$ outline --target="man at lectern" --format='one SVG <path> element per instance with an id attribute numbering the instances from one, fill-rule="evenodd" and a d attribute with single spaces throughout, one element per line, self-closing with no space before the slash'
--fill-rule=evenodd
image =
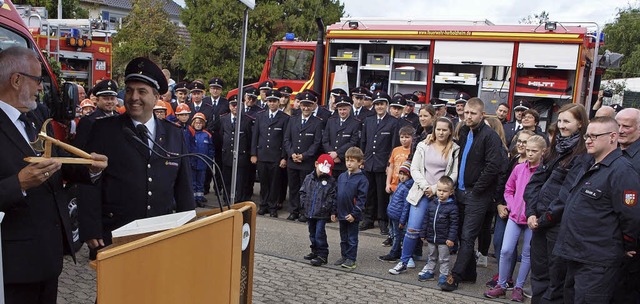
<path id="1" fill-rule="evenodd" d="M 176 157 L 187 153 L 187 148 L 181 128 L 168 121 L 156 119 L 152 112 L 156 102 L 168 89 L 166 79 L 157 65 L 148 59 L 142 57 L 131 60 L 125 70 L 125 95 L 124 102 L 126 113 L 119 116 L 104 118 L 96 121 L 92 129 L 85 150 L 107 155 L 111 165 L 104 171 L 98 185 L 81 191 L 88 191 L 91 199 L 78 206 L 80 236 L 88 245 L 91 250 L 91 258 L 95 259 L 96 250 L 112 243 L 111 236 L 112 231 L 134 220 L 195 209 L 190 165 L 188 157 Z"/>
<path id="2" fill-rule="evenodd" d="M 96 178 L 107 165 L 106 156 L 93 154 L 94 166 L 90 168 L 74 165 L 62 165 L 59 160 L 51 159 L 29 164 L 23 159 L 37 156 L 30 143 L 36 139 L 39 123 L 32 111 L 37 107 L 37 97 L 43 88 L 42 67 L 36 53 L 31 49 L 20 47 L 11 47 L 0 52 L 0 112 L 0 142 L 3 146 L 0 150 L 0 211 L 5 213 L 2 225 L 2 258 L 5 298 L 3 303 L 11 304 L 56 303 L 57 296 L 58 278 L 63 268 L 63 253 L 67 252 L 73 255 L 67 193 L 63 188 L 63 180 L 90 183 L 92 177 Z M 56 148 L 51 153 L 56 156 Z"/>

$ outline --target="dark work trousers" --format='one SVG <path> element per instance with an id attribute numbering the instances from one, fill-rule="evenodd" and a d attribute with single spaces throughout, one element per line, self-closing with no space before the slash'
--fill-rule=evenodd
<path id="1" fill-rule="evenodd" d="M 530 260 L 531 266 L 530 277 L 532 292 L 532 297 L 531 304 L 545 303 L 543 297 L 549 285 L 549 262 L 548 256 L 551 251 L 547 247 L 546 229 L 539 229 L 534 231 L 531 239 Z"/>
<path id="2" fill-rule="evenodd" d="M 277 213 L 277 200 L 280 188 L 281 180 L 279 162 L 268 162 L 258 161 L 257 164 L 258 174 L 260 185 L 260 209 L 267 210 L 272 213 Z"/>
<path id="3" fill-rule="evenodd" d="M 567 267 L 566 260 L 553 254 L 553 252 L 560 229 L 559 225 L 547 228 L 545 234 L 547 242 L 546 246 L 547 252 L 549 279 L 549 284 L 543 297 L 543 303 L 563 303 L 563 296 L 565 285 L 565 279 L 567 272 Z"/>
<path id="4" fill-rule="evenodd" d="M 287 169 L 288 182 L 289 186 L 289 204 L 288 211 L 293 214 L 299 215 L 302 211 L 300 204 L 300 189 L 303 182 L 306 176 L 310 171 L 306 170 L 291 169 Z M 304 214 L 305 216 L 309 216 L 308 214 Z"/>
<path id="5" fill-rule="evenodd" d="M 483 256 L 488 256 L 488 251 L 491 244 L 491 228 L 496 211 L 496 207 L 495 209 L 492 205 L 486 212 L 480 233 L 478 237 L 478 250 Z M 496 253 L 497 256 L 500 253 Z"/>
<path id="6" fill-rule="evenodd" d="M 463 191 L 456 189 L 456 197 L 458 201 L 459 210 L 460 234 L 460 244 L 456 261 L 453 267 L 452 273 L 457 282 L 466 281 L 475 282 L 477 277 L 475 253 L 474 248 L 475 242 L 480 232 L 487 210 L 492 203 L 492 198 L 490 195 L 476 194 L 471 191 Z"/>
<path id="7" fill-rule="evenodd" d="M 638 253 L 632 258 L 626 257 L 623 263 L 622 268 L 621 280 L 620 284 L 617 284 L 612 303 L 619 304 L 627 303 L 640 304 L 640 256 Z"/>
<path id="8" fill-rule="evenodd" d="M 58 281 L 58 277 L 55 277 L 48 280 L 39 282 L 29 283 L 5 283 L 4 287 L 5 297 L 5 304 L 55 304 L 57 301 Z"/>
<path id="9" fill-rule="evenodd" d="M 610 303 L 612 296 L 617 284 L 620 280 L 621 268 L 617 267 L 606 267 L 586 264 L 573 261 L 567 261 L 567 273 L 564 291 L 564 303 Z"/>
<path id="10" fill-rule="evenodd" d="M 280 190 L 278 194 L 277 204 L 279 209 L 282 207 L 287 196 L 288 182 L 288 175 L 287 168 L 280 168 L 281 184 Z"/>
<path id="11" fill-rule="evenodd" d="M 379 220 L 379 226 L 381 230 L 387 230 L 387 215 L 386 210 L 388 205 L 389 195 L 385 190 L 386 186 L 386 172 L 374 172 L 364 171 L 369 183 L 366 199 L 364 222 L 373 224 L 376 219 Z"/>
<path id="12" fill-rule="evenodd" d="M 243 189 L 244 200 L 248 200 L 248 201 L 252 200 L 252 198 L 254 191 L 254 186 L 256 179 L 256 175 L 257 165 L 251 164 L 250 164 L 243 170 L 243 174 L 247 174 L 244 178 L 244 191 Z"/>
<path id="13" fill-rule="evenodd" d="M 245 201 L 250 200 L 250 195 L 246 195 L 246 188 L 245 184 L 248 177 L 247 172 L 247 167 L 238 167 L 237 177 L 236 181 L 236 191 L 235 202 L 241 202 Z M 231 164 L 223 164 L 222 169 L 222 179 L 229 199 L 231 199 L 231 192 L 232 172 L 232 168 Z"/>

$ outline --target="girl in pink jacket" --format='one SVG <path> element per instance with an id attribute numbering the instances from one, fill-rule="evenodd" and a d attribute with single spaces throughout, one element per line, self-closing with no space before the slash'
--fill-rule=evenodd
<path id="1" fill-rule="evenodd" d="M 505 297 L 506 293 L 506 282 L 511 272 L 510 269 L 512 263 L 513 253 L 516 248 L 517 242 L 521 234 L 524 233 L 524 239 L 521 262 L 511 300 L 521 302 L 524 300 L 522 288 L 530 270 L 530 244 L 532 235 L 532 231 L 527 227 L 527 219 L 525 213 L 525 203 L 523 199 L 523 195 L 530 178 L 540 164 L 543 155 L 547 147 L 546 141 L 540 135 L 535 135 L 527 139 L 526 149 L 527 161 L 516 166 L 512 172 L 505 186 L 504 196 L 509 214 L 509 219 L 504 234 L 503 243 L 500 255 L 498 284 L 493 288 L 485 292 L 484 295 L 489 298 Z"/>

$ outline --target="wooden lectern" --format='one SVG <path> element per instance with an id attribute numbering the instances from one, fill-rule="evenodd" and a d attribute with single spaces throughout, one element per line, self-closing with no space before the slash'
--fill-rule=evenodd
<path id="1" fill-rule="evenodd" d="M 248 202 L 233 205 L 231 209 L 220 213 L 208 212 L 198 214 L 198 219 L 177 228 L 161 232 L 117 246 L 112 246 L 99 251 L 95 262 L 97 273 L 97 300 L 98 304 L 149 303 L 157 304 L 164 303 L 251 303 L 253 263 L 253 255 L 255 239 L 255 204 Z"/>

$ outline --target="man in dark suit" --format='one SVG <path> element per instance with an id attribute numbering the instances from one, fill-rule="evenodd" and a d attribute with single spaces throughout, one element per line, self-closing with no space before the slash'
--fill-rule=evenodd
<path id="1" fill-rule="evenodd" d="M 404 94 L 403 96 L 405 99 L 406 103 L 407 103 L 405 108 L 404 111 L 403 117 L 411 121 L 412 122 L 412 126 L 417 130 L 420 126 L 419 120 L 419 116 L 415 113 L 415 105 L 418 100 L 417 96 L 413 94 Z"/>
<path id="2" fill-rule="evenodd" d="M 87 141 L 92 126 L 96 119 L 100 119 L 106 117 L 119 115 L 115 108 L 118 103 L 117 98 L 118 87 L 115 81 L 108 79 L 100 82 L 94 87 L 92 91 L 97 98 L 97 107 L 94 112 L 80 119 L 77 127 L 76 136 L 73 141 L 73 145 L 80 148 L 83 148 Z"/>
<path id="3" fill-rule="evenodd" d="M 321 143 L 323 127 L 323 120 L 312 115 L 314 104 L 317 108 L 316 97 L 309 93 L 301 93 L 301 115 L 291 117 L 288 124 L 284 138 L 284 146 L 287 158 L 287 172 L 289 188 L 289 210 L 290 214 L 287 220 L 294 220 L 298 219 L 301 222 L 306 222 L 307 218 L 300 205 L 300 198 L 299 194 L 302 183 L 307 175 L 311 172 L 313 172 L 315 160 L 319 154 Z"/>
<path id="4" fill-rule="evenodd" d="M 23 158 L 37 156 L 29 143 L 35 140 L 39 128 L 35 123 L 35 114 L 31 111 L 37 108 L 36 96 L 42 89 L 42 67 L 33 50 L 21 47 L 11 47 L 0 52 L 0 64 L 3 70 L 0 74 L 0 140 L 3 144 L 0 154 L 0 211 L 5 213 L 2 225 L 2 257 L 4 285 L 4 300 L 6 304 L 56 303 L 58 278 L 62 270 L 64 252 L 73 254 L 71 229 L 69 216 L 67 191 L 63 187 L 63 180 L 90 183 L 91 177 L 98 178 L 100 171 L 106 167 L 106 156 L 94 154 L 94 167 L 63 165 L 54 159 L 28 164 Z M 53 156 L 58 155 L 54 149 Z"/>
<path id="5" fill-rule="evenodd" d="M 369 183 L 364 218 L 360 225 L 360 230 L 366 230 L 372 228 L 376 219 L 379 219 L 379 226 L 381 234 L 388 234 L 386 209 L 388 204 L 388 195 L 386 191 L 386 170 L 392 149 L 399 144 L 398 136 L 397 119 L 387 113 L 390 96 L 383 91 L 377 91 L 374 96 L 373 102 L 375 111 L 375 115 L 366 118 L 363 124 L 360 148 L 364 151 L 364 171 Z"/>
<path id="6" fill-rule="evenodd" d="M 371 111 L 363 106 L 365 97 L 370 92 L 366 88 L 362 87 L 357 87 L 351 91 L 352 98 L 353 102 L 353 116 L 364 123 L 364 119 L 375 114 L 375 112 Z"/>
<path id="7" fill-rule="evenodd" d="M 514 103 L 514 109 L 513 107 L 514 115 L 514 121 L 504 124 L 505 138 L 509 146 L 512 142 L 513 138 L 517 132 L 523 129 L 522 120 L 523 112 L 531 108 L 531 104 L 524 100 L 519 100 Z"/>
<path id="8" fill-rule="evenodd" d="M 283 147 L 284 136 L 289 120 L 289 116 L 285 113 L 279 110 L 279 100 L 281 96 L 280 92 L 276 90 L 270 90 L 266 93 L 267 109 L 257 114 L 254 127 L 252 134 L 251 155 L 251 163 L 257 165 L 258 175 L 260 186 L 260 207 L 257 214 L 263 215 L 268 211 L 271 217 L 278 217 L 277 212 L 277 200 L 280 187 L 280 168 L 286 168 L 286 153 Z"/>
<path id="9" fill-rule="evenodd" d="M 111 231 L 138 219 L 191 210 L 195 209 L 190 167 L 188 158 L 174 159 L 164 159 L 151 152 L 147 146 L 151 146 L 159 155 L 180 154 L 187 154 L 187 148 L 181 128 L 168 121 L 156 119 L 153 114 L 153 108 L 160 95 L 166 93 L 168 87 L 166 79 L 158 66 L 148 59 L 140 57 L 130 61 L 125 70 L 125 96 L 124 103 L 127 110 L 124 115 L 96 120 L 86 146 L 87 151 L 105 154 L 111 161 L 111 166 L 104 170 L 98 184 L 90 189 L 83 189 L 95 198 L 78 206 L 81 239 L 86 241 L 92 251 L 111 243 Z"/>
<path id="10" fill-rule="evenodd" d="M 210 104 L 213 108 L 213 112 L 216 120 L 221 115 L 229 112 L 228 100 L 221 96 L 222 90 L 225 84 L 223 80 L 219 78 L 215 77 L 209 80 L 209 88 L 210 96 L 208 96 L 203 99 L 203 103 Z"/>
<path id="11" fill-rule="evenodd" d="M 222 177 L 227 194 L 231 197 L 232 167 L 233 169 L 233 150 L 236 146 L 235 141 L 235 127 L 237 122 L 238 108 L 237 94 L 229 98 L 229 106 L 230 112 L 222 115 L 216 131 L 222 137 L 221 150 Z M 247 193 L 246 189 L 247 179 L 252 179 L 255 175 L 255 169 L 250 163 L 250 153 L 252 134 L 254 119 L 243 113 L 240 123 L 240 134 L 238 146 L 238 164 L 236 184 L 236 202 L 251 200 L 252 193 Z"/>
<path id="12" fill-rule="evenodd" d="M 269 91 L 270 90 L 275 89 L 275 88 L 277 84 L 275 81 L 271 80 L 265 80 L 258 85 L 259 93 L 259 99 L 257 103 L 257 104 L 261 109 L 265 109 L 267 106 L 266 98 Z"/>
<path id="13" fill-rule="evenodd" d="M 203 102 L 204 90 L 204 84 L 198 81 L 193 81 L 190 86 L 191 100 L 188 104 L 191 110 L 189 122 L 187 123 L 191 124 L 191 120 L 196 113 L 202 113 L 207 120 L 207 124 L 205 128 L 208 130 L 212 130 L 215 122 L 214 111 L 213 106 Z"/>
<path id="14" fill-rule="evenodd" d="M 322 144 L 324 149 L 334 160 L 333 176 L 337 178 L 339 175 L 347 170 L 345 162 L 345 154 L 346 150 L 359 144 L 360 134 L 362 123 L 350 114 L 353 101 L 347 96 L 336 96 L 335 101 L 336 111 L 339 116 L 330 118 L 327 123 L 323 135 Z"/>
<path id="15" fill-rule="evenodd" d="M 249 86 L 244 88 L 244 113 L 255 118 L 258 112 L 263 111 L 261 107 L 256 104 L 258 100 L 258 95 L 259 93 L 257 89 L 251 86 Z"/>
<path id="16" fill-rule="evenodd" d="M 388 113 L 397 119 L 397 126 L 398 130 L 405 126 L 413 126 L 412 121 L 402 117 L 407 102 L 402 95 L 397 95 L 392 98 L 389 104 L 389 109 Z"/>

